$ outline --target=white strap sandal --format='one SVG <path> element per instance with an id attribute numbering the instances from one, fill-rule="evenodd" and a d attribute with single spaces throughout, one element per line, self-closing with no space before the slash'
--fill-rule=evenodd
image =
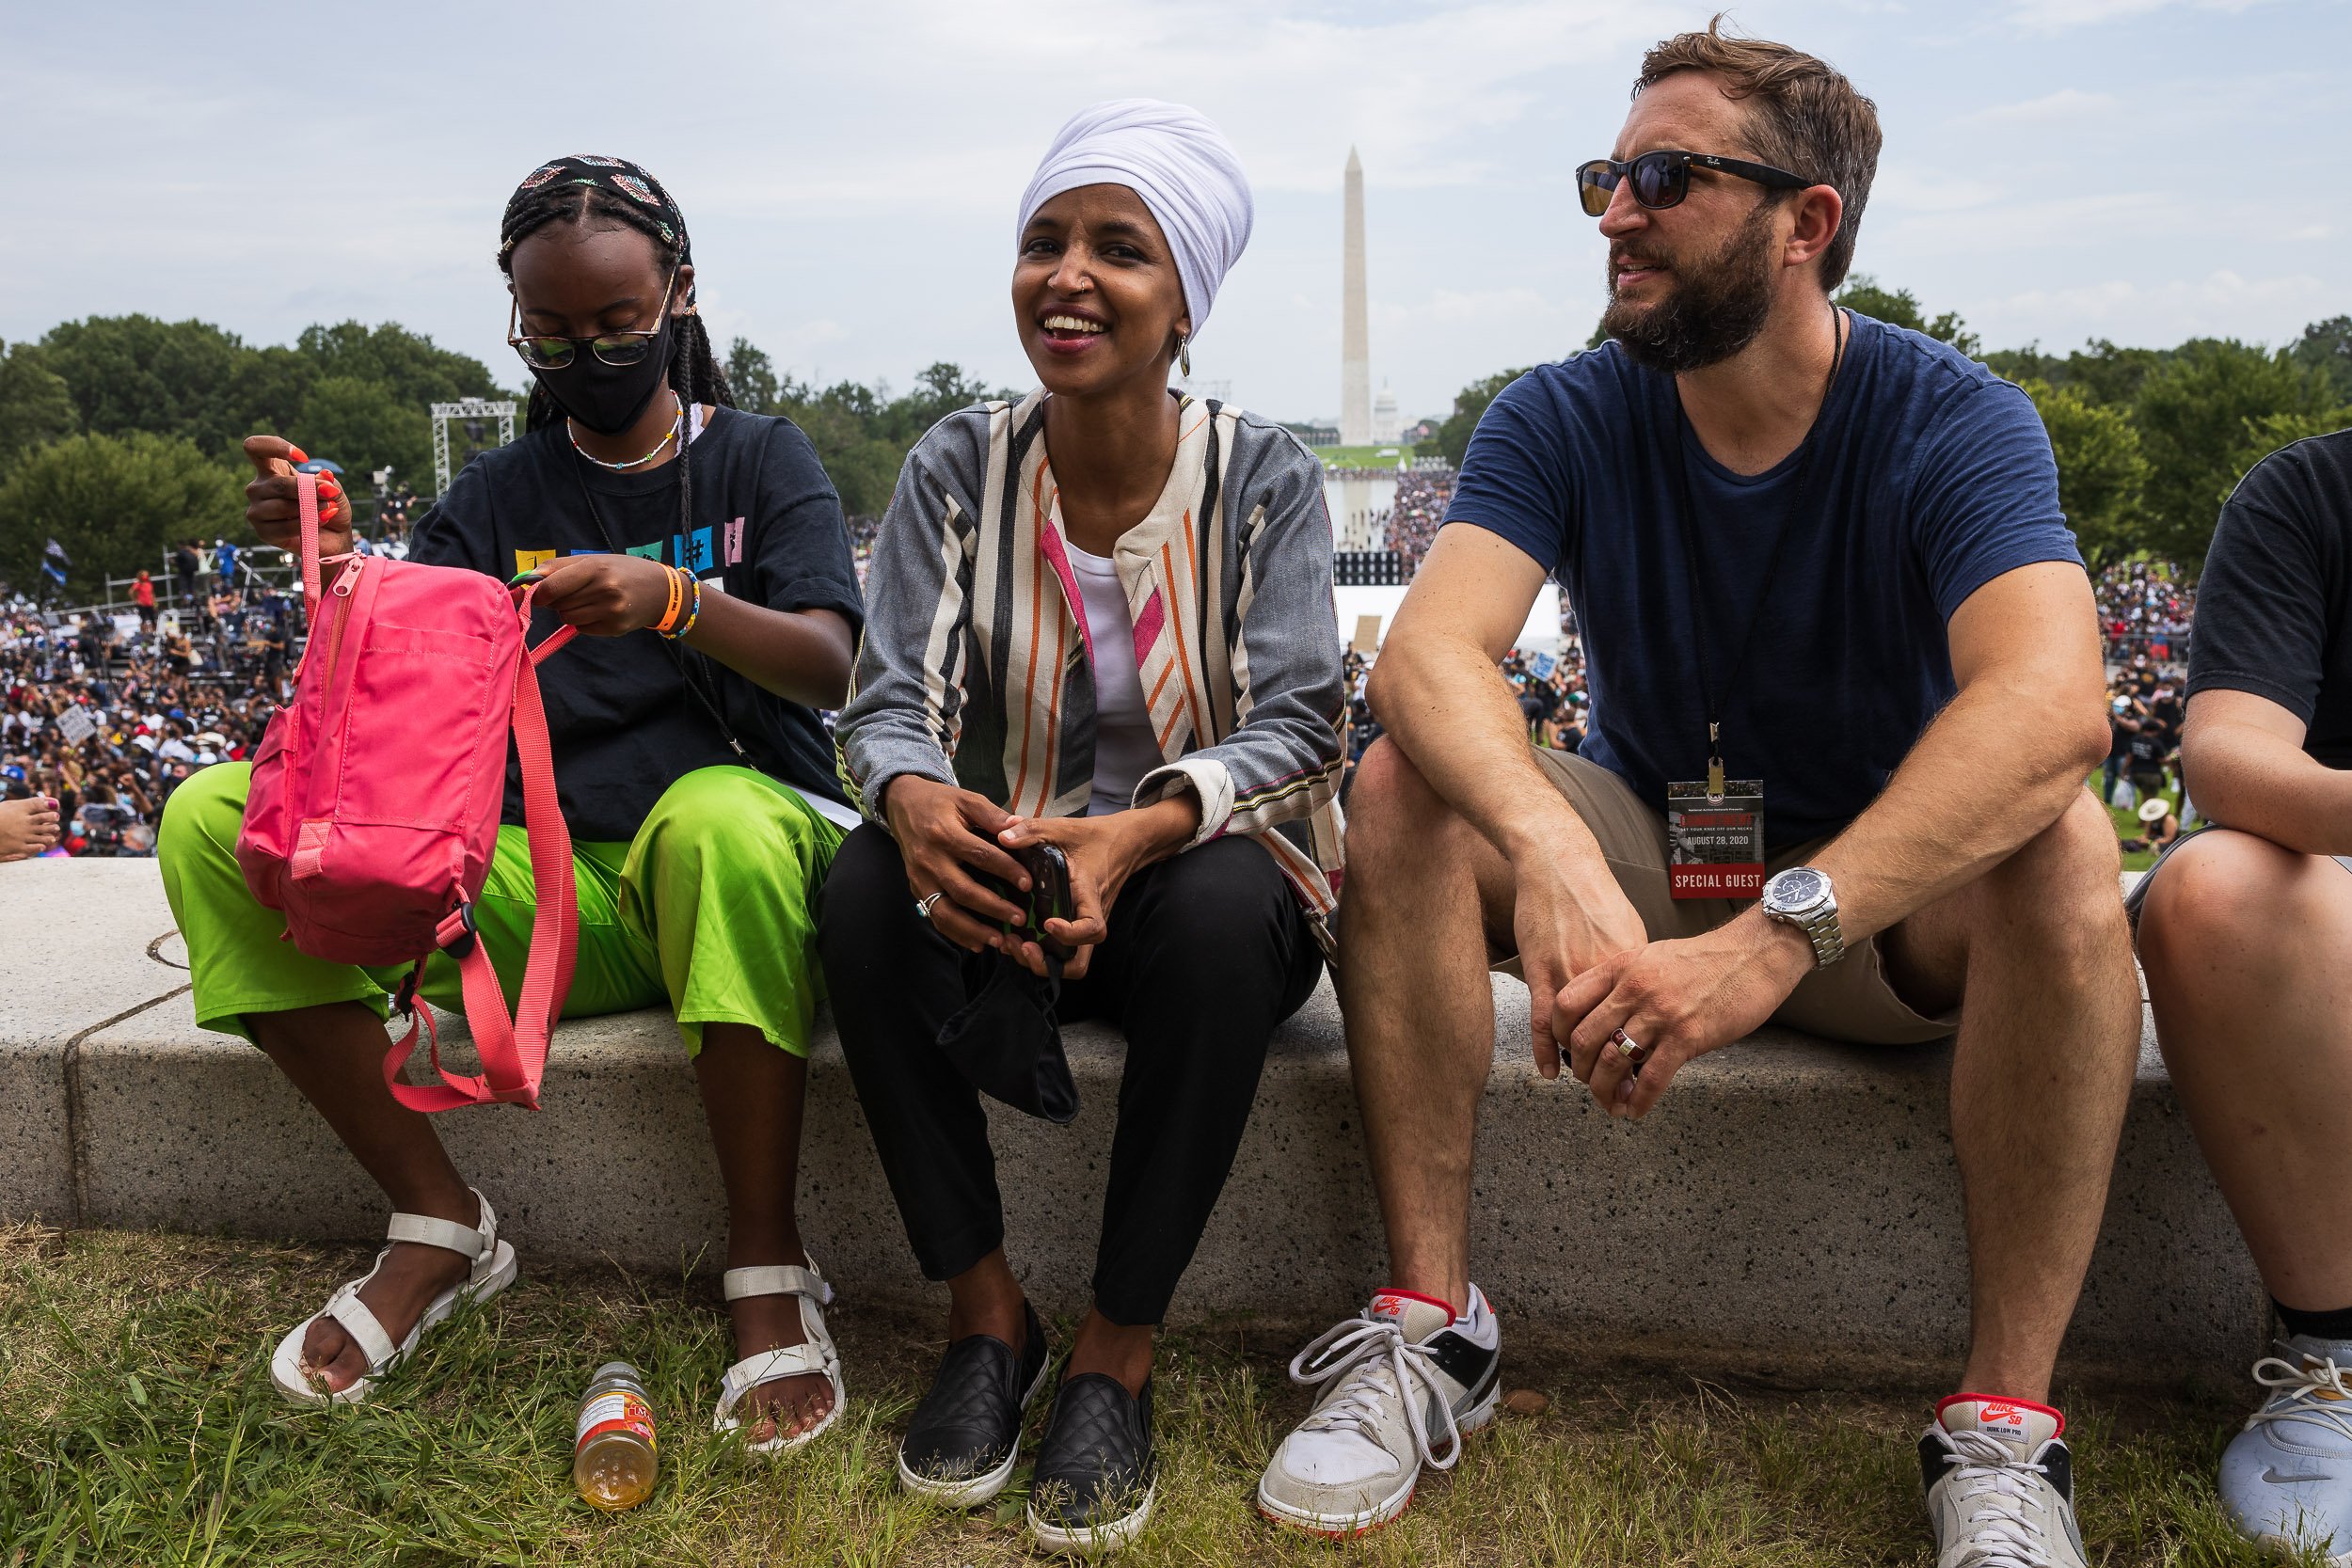
<path id="1" fill-rule="evenodd" d="M 463 1304 L 486 1300 L 513 1282 L 517 1273 L 513 1248 L 499 1238 L 496 1217 L 487 1199 L 475 1191 L 480 1206 L 480 1225 L 469 1226 L 426 1216 L 395 1212 L 387 1228 L 387 1243 L 365 1276 L 340 1286 L 321 1309 L 290 1331 L 280 1341 L 271 1360 L 271 1379 L 279 1393 L 293 1402 L 312 1405 L 359 1404 L 368 1399 L 373 1383 L 414 1352 L 425 1332 L 446 1320 Z M 453 1251 L 472 1265 L 468 1278 L 441 1292 L 431 1302 L 404 1340 L 396 1345 L 358 1292 L 381 1269 L 394 1243 L 421 1243 Z M 310 1327 L 324 1317 L 342 1326 L 367 1357 L 367 1371 L 344 1389 L 328 1392 L 302 1368 L 302 1348 Z"/>
<path id="2" fill-rule="evenodd" d="M 828 1378 L 833 1393 L 833 1408 L 807 1432 L 746 1444 L 747 1452 L 770 1455 L 803 1446 L 823 1433 L 840 1415 L 847 1402 L 838 1353 L 827 1330 L 820 1308 L 834 1301 L 834 1293 L 811 1259 L 807 1266 L 782 1265 L 729 1269 L 723 1277 L 726 1301 L 787 1294 L 797 1298 L 806 1343 L 756 1354 L 727 1369 L 714 1417 L 714 1432 L 734 1433 L 742 1427 L 734 1413 L 740 1400 L 757 1386 L 787 1377 L 818 1373 Z"/>

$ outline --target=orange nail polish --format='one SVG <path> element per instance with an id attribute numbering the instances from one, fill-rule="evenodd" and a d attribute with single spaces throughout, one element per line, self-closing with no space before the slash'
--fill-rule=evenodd
<path id="1" fill-rule="evenodd" d="M 306 453 L 298 447 L 294 446 L 290 443 L 290 456 L 292 461 L 297 464 L 310 461 Z"/>

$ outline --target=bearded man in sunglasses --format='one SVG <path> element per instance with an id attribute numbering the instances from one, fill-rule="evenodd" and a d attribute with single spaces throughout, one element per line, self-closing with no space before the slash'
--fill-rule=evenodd
<path id="1" fill-rule="evenodd" d="M 2027 397 L 1942 343 L 1834 309 L 1881 144 L 1874 106 L 1820 59 L 1713 29 L 1667 40 L 1648 55 L 1614 155 L 1579 171 L 1586 204 L 1609 242 L 1610 343 L 1521 377 L 1483 418 L 1439 535 L 1384 644 L 1370 694 L 1388 736 L 1363 757 L 1351 800 L 1340 993 L 1391 1252 L 1391 1285 L 1294 1364 L 1320 1396 L 1268 1465 L 1259 1503 L 1275 1519 L 1335 1534 L 1368 1528 L 1401 1511 L 1423 1465 L 1445 1465 L 1494 1408 L 1500 1324 L 1470 1274 L 1474 1126 L 1495 1041 L 1489 963 L 1524 973 L 1539 1074 L 1569 1070 L 1609 1115 L 1640 1119 L 1661 1107 L 1680 1067 L 1773 1021 L 1843 1041 L 1899 1044 L 1956 1035 L 1950 1117 L 1969 1226 L 1974 1339 L 1963 1379 L 1919 1443 L 1940 1560 L 2082 1564 L 2060 1414 L 2046 1405 L 2053 1363 L 2092 1250 L 2137 1053 L 2138 1006 L 2110 822 L 2083 784 L 2106 752 L 2101 644 L 2091 589 L 2059 510 L 2051 448 Z M 1548 575 L 1565 585 L 1586 641 L 1593 719 L 1577 755 L 1534 750 L 1498 669 Z"/>

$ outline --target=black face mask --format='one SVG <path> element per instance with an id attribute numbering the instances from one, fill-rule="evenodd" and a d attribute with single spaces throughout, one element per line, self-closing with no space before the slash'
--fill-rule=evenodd
<path id="1" fill-rule="evenodd" d="M 633 365 L 614 368 L 586 352 L 576 353 L 571 363 L 558 370 L 532 369 L 532 373 L 565 414 L 588 430 L 599 435 L 616 436 L 629 429 L 648 406 L 663 382 L 669 363 L 675 318 L 667 314 L 646 357 Z"/>

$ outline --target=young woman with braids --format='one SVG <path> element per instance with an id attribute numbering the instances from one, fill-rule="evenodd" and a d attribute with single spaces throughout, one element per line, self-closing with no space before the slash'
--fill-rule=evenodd
<path id="1" fill-rule="evenodd" d="M 717 1420 L 765 1451 L 808 1440 L 841 1402 L 838 1363 L 818 1310 L 830 1293 L 803 1249 L 793 1211 L 810 1012 L 818 994 L 807 903 L 853 816 L 841 801 L 818 709 L 842 702 L 864 614 L 837 499 L 804 436 L 788 421 L 734 410 L 695 306 L 696 278 L 683 216 L 649 173 L 618 159 L 568 157 L 535 170 L 507 205 L 498 259 L 511 284 L 511 340 L 535 379 L 526 436 L 470 463 L 415 530 L 410 559 L 508 577 L 536 571 L 543 629 L 560 620 L 588 634 L 541 669 L 560 799 L 574 842 L 581 931 L 567 1016 L 669 1005 L 696 1071 L 730 1209 L 726 1286 L 739 1361 L 726 1373 Z M 321 1113 L 395 1208 L 390 1242 L 367 1277 L 345 1287 L 278 1348 L 273 1378 L 289 1399 L 355 1402 L 453 1306 L 502 1289 L 515 1268 L 490 1206 L 455 1169 L 428 1118 L 397 1105 L 380 1079 L 388 988 L 397 976 L 312 960 L 278 940 L 283 922 L 250 897 L 233 857 L 248 774 L 242 765 L 205 769 L 172 797 L 158 848 L 168 894 L 188 944 L 199 1022 L 260 1045 Z M 516 984 L 532 927 L 532 885 L 517 779 L 511 776 L 498 853 L 476 910 L 494 964 Z M 286 546 L 297 531 L 288 441 L 254 436 L 247 515 L 266 541 Z M 330 494 L 323 549 L 349 548 L 349 501 Z M 455 1006 L 455 967 L 443 956 L 428 966 L 424 996 Z M 658 633 L 675 591 L 679 625 Z"/>

